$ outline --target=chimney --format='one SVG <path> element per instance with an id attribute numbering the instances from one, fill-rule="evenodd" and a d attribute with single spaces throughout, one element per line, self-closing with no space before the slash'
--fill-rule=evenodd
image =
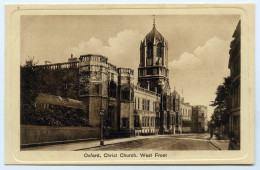
<path id="1" fill-rule="evenodd" d="M 71 58 L 68 58 L 68 62 L 77 62 L 78 60 L 78 58 L 73 58 L 73 54 L 71 54 Z"/>

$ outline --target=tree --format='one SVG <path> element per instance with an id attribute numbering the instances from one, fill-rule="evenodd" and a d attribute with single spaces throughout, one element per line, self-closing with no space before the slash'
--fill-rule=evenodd
<path id="1" fill-rule="evenodd" d="M 231 78 L 229 77 L 225 77 L 224 80 L 223 84 L 219 85 L 216 92 L 216 97 L 214 102 L 213 100 L 211 106 L 215 106 L 214 112 L 212 116 L 211 117 L 211 127 L 213 128 L 217 128 L 221 126 L 222 125 L 226 125 L 228 122 L 229 118 L 229 114 L 231 110 L 231 94 L 232 90 L 231 83 Z"/>
<path id="2" fill-rule="evenodd" d="M 31 116 L 35 111 L 34 103 L 36 98 L 38 94 L 37 82 L 35 76 L 34 72 L 32 67 L 31 67 L 23 66 L 25 67 L 21 67 L 21 77 L 20 90 L 21 97 L 20 95 L 21 101 L 21 119 L 20 119 L 22 124 L 28 124 L 32 123 L 33 120 L 29 119 Z"/>

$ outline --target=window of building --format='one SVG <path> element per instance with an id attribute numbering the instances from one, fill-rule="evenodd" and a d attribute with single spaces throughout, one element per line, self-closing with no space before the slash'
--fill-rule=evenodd
<path id="1" fill-rule="evenodd" d="M 141 68 L 140 70 L 140 76 L 145 76 L 143 74 L 143 70 Z"/>
<path id="2" fill-rule="evenodd" d="M 94 95 L 99 95 L 100 91 L 100 84 L 94 84 L 94 86 L 92 90 L 94 91 L 92 91 Z"/>
<path id="3" fill-rule="evenodd" d="M 115 74 L 111 73 L 111 81 L 114 81 L 114 75 Z"/>
<path id="4" fill-rule="evenodd" d="M 147 66 L 151 66 L 153 63 L 153 43 L 149 42 L 151 43 L 148 43 L 147 52 L 147 61 L 146 62 Z"/>
<path id="5" fill-rule="evenodd" d="M 151 68 L 149 69 L 147 69 L 147 75 L 153 75 L 153 69 Z"/>
<path id="6" fill-rule="evenodd" d="M 123 126 L 124 127 L 128 128 L 129 124 L 128 118 L 122 118 L 122 122 Z"/>
<path id="7" fill-rule="evenodd" d="M 157 57 L 162 57 L 163 55 L 163 48 L 161 43 L 158 43 L 157 46 Z"/>
<path id="8" fill-rule="evenodd" d="M 171 117 L 170 116 L 170 112 L 167 112 L 167 126 L 169 129 Z"/>
<path id="9" fill-rule="evenodd" d="M 167 126 L 167 114 L 164 114 L 164 125 Z"/>
<path id="10" fill-rule="evenodd" d="M 138 110 L 140 110 L 140 98 L 138 98 Z"/>
<path id="11" fill-rule="evenodd" d="M 150 101 L 148 99 L 147 104 L 147 109 L 149 112 L 150 108 Z"/>
<path id="12" fill-rule="evenodd" d="M 136 98 L 135 96 L 134 105 L 135 111 L 136 109 Z"/>
<path id="13" fill-rule="evenodd" d="M 135 115 L 134 118 L 134 126 L 136 127 L 140 127 L 139 116 L 140 115 Z"/>
<path id="14" fill-rule="evenodd" d="M 163 109 L 166 109 L 167 101 L 167 97 L 165 96 L 163 96 Z"/>
<path id="15" fill-rule="evenodd" d="M 109 83 L 109 91 L 108 89 L 109 93 L 109 97 L 116 98 L 116 83 L 112 81 Z"/>
<path id="16" fill-rule="evenodd" d="M 130 100 L 130 91 L 128 90 L 122 90 L 122 100 Z"/>
<path id="17" fill-rule="evenodd" d="M 133 101 L 134 97 L 134 90 L 132 88 L 130 91 L 130 101 Z"/>
<path id="18" fill-rule="evenodd" d="M 147 58 L 153 58 L 153 43 L 149 42 L 151 43 L 148 43 L 147 52 Z"/>

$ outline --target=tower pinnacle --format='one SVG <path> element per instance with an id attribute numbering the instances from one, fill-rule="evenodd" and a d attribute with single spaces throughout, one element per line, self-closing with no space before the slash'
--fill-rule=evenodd
<path id="1" fill-rule="evenodd" d="M 153 27 L 155 27 L 155 15 L 153 15 Z"/>

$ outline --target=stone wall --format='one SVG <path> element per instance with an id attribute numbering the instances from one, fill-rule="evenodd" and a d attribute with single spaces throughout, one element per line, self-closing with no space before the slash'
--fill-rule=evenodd
<path id="1" fill-rule="evenodd" d="M 75 140 L 84 139 L 99 138 L 100 136 L 100 130 L 99 128 L 87 127 L 61 127 L 41 126 L 21 125 L 21 146 L 24 146 L 34 144 L 54 143 L 59 142 L 71 141 Z"/>

